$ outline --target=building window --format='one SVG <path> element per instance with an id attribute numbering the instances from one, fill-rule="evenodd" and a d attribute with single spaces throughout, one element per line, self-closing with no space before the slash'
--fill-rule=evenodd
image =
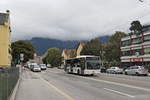
<path id="1" fill-rule="evenodd" d="M 137 51 L 139 54 L 140 55 L 142 55 L 142 49 L 137 49 L 132 51 L 133 53 L 133 55 L 137 55 Z"/>
<path id="2" fill-rule="evenodd" d="M 150 41 L 150 35 L 145 35 L 144 37 L 144 41 Z"/>
<path id="3" fill-rule="evenodd" d="M 131 44 L 131 40 L 124 40 L 126 41 L 122 41 L 122 46 L 129 46 Z"/>
<path id="4" fill-rule="evenodd" d="M 143 43 L 142 42 L 142 38 L 140 37 L 141 38 L 137 38 L 133 39 L 132 43 L 135 44 Z"/>
<path id="5" fill-rule="evenodd" d="M 144 48 L 144 53 L 146 54 L 150 54 L 150 47 L 148 48 Z"/>
<path id="6" fill-rule="evenodd" d="M 131 54 L 131 52 L 129 51 L 123 51 L 122 54 L 122 56 L 130 56 Z"/>

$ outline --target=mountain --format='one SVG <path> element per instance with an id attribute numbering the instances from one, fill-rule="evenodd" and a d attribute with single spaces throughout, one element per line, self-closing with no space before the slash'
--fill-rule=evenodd
<path id="1" fill-rule="evenodd" d="M 101 43 L 105 43 L 109 41 L 109 36 L 102 36 L 97 38 L 101 41 L 103 42 Z"/>
<path id="2" fill-rule="evenodd" d="M 45 38 L 35 37 L 30 40 L 25 40 L 27 41 L 31 43 L 32 43 L 36 50 L 38 56 L 39 55 L 40 56 L 44 54 L 47 50 L 47 49 L 52 48 L 58 48 L 62 50 L 65 49 L 72 49 L 77 47 L 75 46 L 77 46 L 79 42 L 87 42 L 85 41 L 65 41 L 53 39 Z M 99 37 L 97 38 L 103 42 L 108 42 L 108 36 L 104 36 L 103 37 Z"/>
<path id="3" fill-rule="evenodd" d="M 36 49 L 36 51 L 38 55 L 42 55 L 46 52 L 48 48 L 52 48 L 67 49 L 72 49 L 76 47 L 80 41 L 63 41 L 54 39 L 50 39 L 46 38 L 35 37 L 35 38 L 30 39 L 32 40 L 26 40 L 29 42 L 33 44 L 33 45 Z"/>

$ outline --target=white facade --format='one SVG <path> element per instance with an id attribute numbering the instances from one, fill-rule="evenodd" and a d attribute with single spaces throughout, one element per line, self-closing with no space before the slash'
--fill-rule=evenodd
<path id="1" fill-rule="evenodd" d="M 121 45 L 122 45 L 120 49 L 121 49 L 121 55 L 120 59 L 121 57 L 122 66 L 138 65 L 141 65 L 150 66 L 150 31 L 146 31 L 148 32 L 144 32 L 139 35 L 132 35 L 125 37 L 121 39 Z"/>

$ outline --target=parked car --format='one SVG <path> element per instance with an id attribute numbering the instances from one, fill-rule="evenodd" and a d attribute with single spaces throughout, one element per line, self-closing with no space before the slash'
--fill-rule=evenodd
<path id="1" fill-rule="evenodd" d="M 47 68 L 52 68 L 51 64 L 47 64 Z"/>
<path id="2" fill-rule="evenodd" d="M 46 64 L 41 64 L 39 65 L 41 69 L 42 70 L 46 70 L 47 69 Z"/>
<path id="3" fill-rule="evenodd" d="M 102 73 L 106 73 L 106 69 L 107 71 L 106 67 L 100 67 L 100 72 Z"/>
<path id="4" fill-rule="evenodd" d="M 41 67 L 40 69 L 39 65 L 34 65 L 32 69 L 32 71 L 36 72 L 40 72 L 41 71 Z"/>
<path id="5" fill-rule="evenodd" d="M 148 69 L 147 69 L 142 66 L 132 66 L 128 68 L 127 68 L 124 73 L 127 75 L 146 75 L 147 77 L 148 73 Z"/>
<path id="6" fill-rule="evenodd" d="M 30 70 L 31 64 L 32 63 L 28 63 L 27 65 L 27 69 L 28 67 Z"/>
<path id="7" fill-rule="evenodd" d="M 30 63 L 28 67 L 29 67 L 30 70 L 33 70 L 34 66 L 38 66 L 38 64 L 36 63 Z"/>
<path id="8" fill-rule="evenodd" d="M 106 70 L 107 73 L 118 74 L 122 74 L 123 73 L 123 69 L 122 69 L 118 67 L 111 67 Z"/>

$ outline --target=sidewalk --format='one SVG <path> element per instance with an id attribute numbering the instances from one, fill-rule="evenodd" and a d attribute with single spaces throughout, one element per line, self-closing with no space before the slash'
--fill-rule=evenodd
<path id="1" fill-rule="evenodd" d="M 29 71 L 24 71 L 21 77 L 20 84 L 16 95 L 16 99 L 14 100 L 65 100 L 65 98 L 63 97 L 52 88 L 45 83 L 41 78 L 40 80 L 40 76 L 36 73 L 34 73 L 28 70 Z"/>

